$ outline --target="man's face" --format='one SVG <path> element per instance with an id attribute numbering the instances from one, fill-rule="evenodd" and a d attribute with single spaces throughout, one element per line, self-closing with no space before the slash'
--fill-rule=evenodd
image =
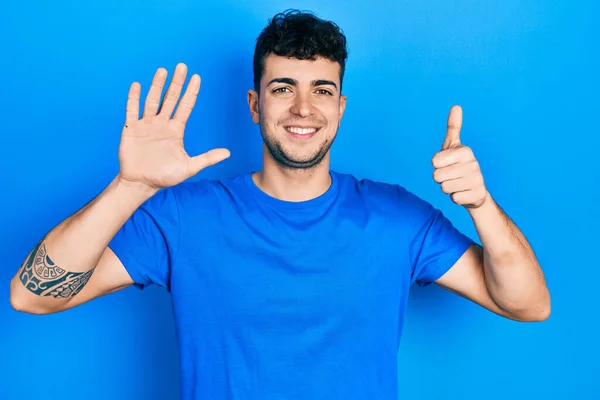
<path id="1" fill-rule="evenodd" d="M 265 58 L 263 75 L 261 79 L 260 98 L 254 90 L 249 91 L 248 100 L 253 121 L 259 124 L 263 140 L 271 156 L 281 166 L 294 169 L 311 168 L 319 164 L 327 154 L 336 136 L 345 107 L 346 97 L 340 94 L 340 64 L 321 58 L 312 61 L 277 56 L 271 54 Z"/>

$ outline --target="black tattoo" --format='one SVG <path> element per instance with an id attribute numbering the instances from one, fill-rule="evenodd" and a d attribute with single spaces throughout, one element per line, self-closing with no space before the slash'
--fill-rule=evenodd
<path id="1" fill-rule="evenodd" d="M 31 292 L 40 296 L 52 296 L 56 298 L 65 298 L 72 297 L 81 291 L 93 273 L 95 268 L 85 272 L 68 272 L 58 266 L 51 260 L 46 251 L 45 245 L 41 240 L 33 250 L 25 265 L 20 275 L 20 282 Z"/>

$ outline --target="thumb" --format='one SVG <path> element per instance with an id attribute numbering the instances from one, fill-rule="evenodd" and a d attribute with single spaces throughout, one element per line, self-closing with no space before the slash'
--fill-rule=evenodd
<path id="1" fill-rule="evenodd" d="M 460 140 L 460 132 L 462 124 L 462 108 L 457 105 L 452 107 L 449 114 L 447 125 L 447 131 L 446 136 L 444 142 L 442 146 L 442 151 L 450 148 L 456 147 L 461 145 Z"/>
<path id="2" fill-rule="evenodd" d="M 218 149 L 213 149 L 207 152 L 190 158 L 190 171 L 192 174 L 192 176 L 196 174 L 203 169 L 209 166 L 216 164 L 221 161 L 222 161 L 230 156 L 229 150 L 224 148 L 216 148 Z"/>

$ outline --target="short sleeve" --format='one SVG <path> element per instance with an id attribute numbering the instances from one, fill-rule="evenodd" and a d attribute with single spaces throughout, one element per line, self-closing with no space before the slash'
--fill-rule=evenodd
<path id="1" fill-rule="evenodd" d="M 151 284 L 155 284 L 170 291 L 170 276 L 179 241 L 179 213 L 173 187 L 160 190 L 139 207 L 110 241 L 109 246 L 120 260 L 128 272 L 137 288 L 142 289 Z"/>
<path id="2" fill-rule="evenodd" d="M 428 286 L 447 272 L 474 242 L 471 238 L 460 232 L 444 215 L 441 211 L 427 204 L 430 211 L 421 223 L 411 241 L 409 250 L 412 267 L 411 285 L 414 281 L 421 287 Z"/>

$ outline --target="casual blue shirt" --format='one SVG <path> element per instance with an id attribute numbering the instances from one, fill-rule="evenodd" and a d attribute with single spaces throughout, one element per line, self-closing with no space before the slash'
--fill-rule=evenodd
<path id="1" fill-rule="evenodd" d="M 140 289 L 152 284 L 160 285 L 171 293 L 181 362 L 182 395 L 185 399 L 302 400 L 365 399 L 390 400 L 398 398 L 397 353 L 411 284 L 428 285 L 444 274 L 474 242 L 456 229 L 440 211 L 399 185 L 357 179 L 351 175 L 331 171 L 332 182 L 326 193 L 309 201 L 289 202 L 271 197 L 256 186 L 249 173 L 226 179 L 190 181 L 159 191 L 136 211 L 109 244 Z"/>

